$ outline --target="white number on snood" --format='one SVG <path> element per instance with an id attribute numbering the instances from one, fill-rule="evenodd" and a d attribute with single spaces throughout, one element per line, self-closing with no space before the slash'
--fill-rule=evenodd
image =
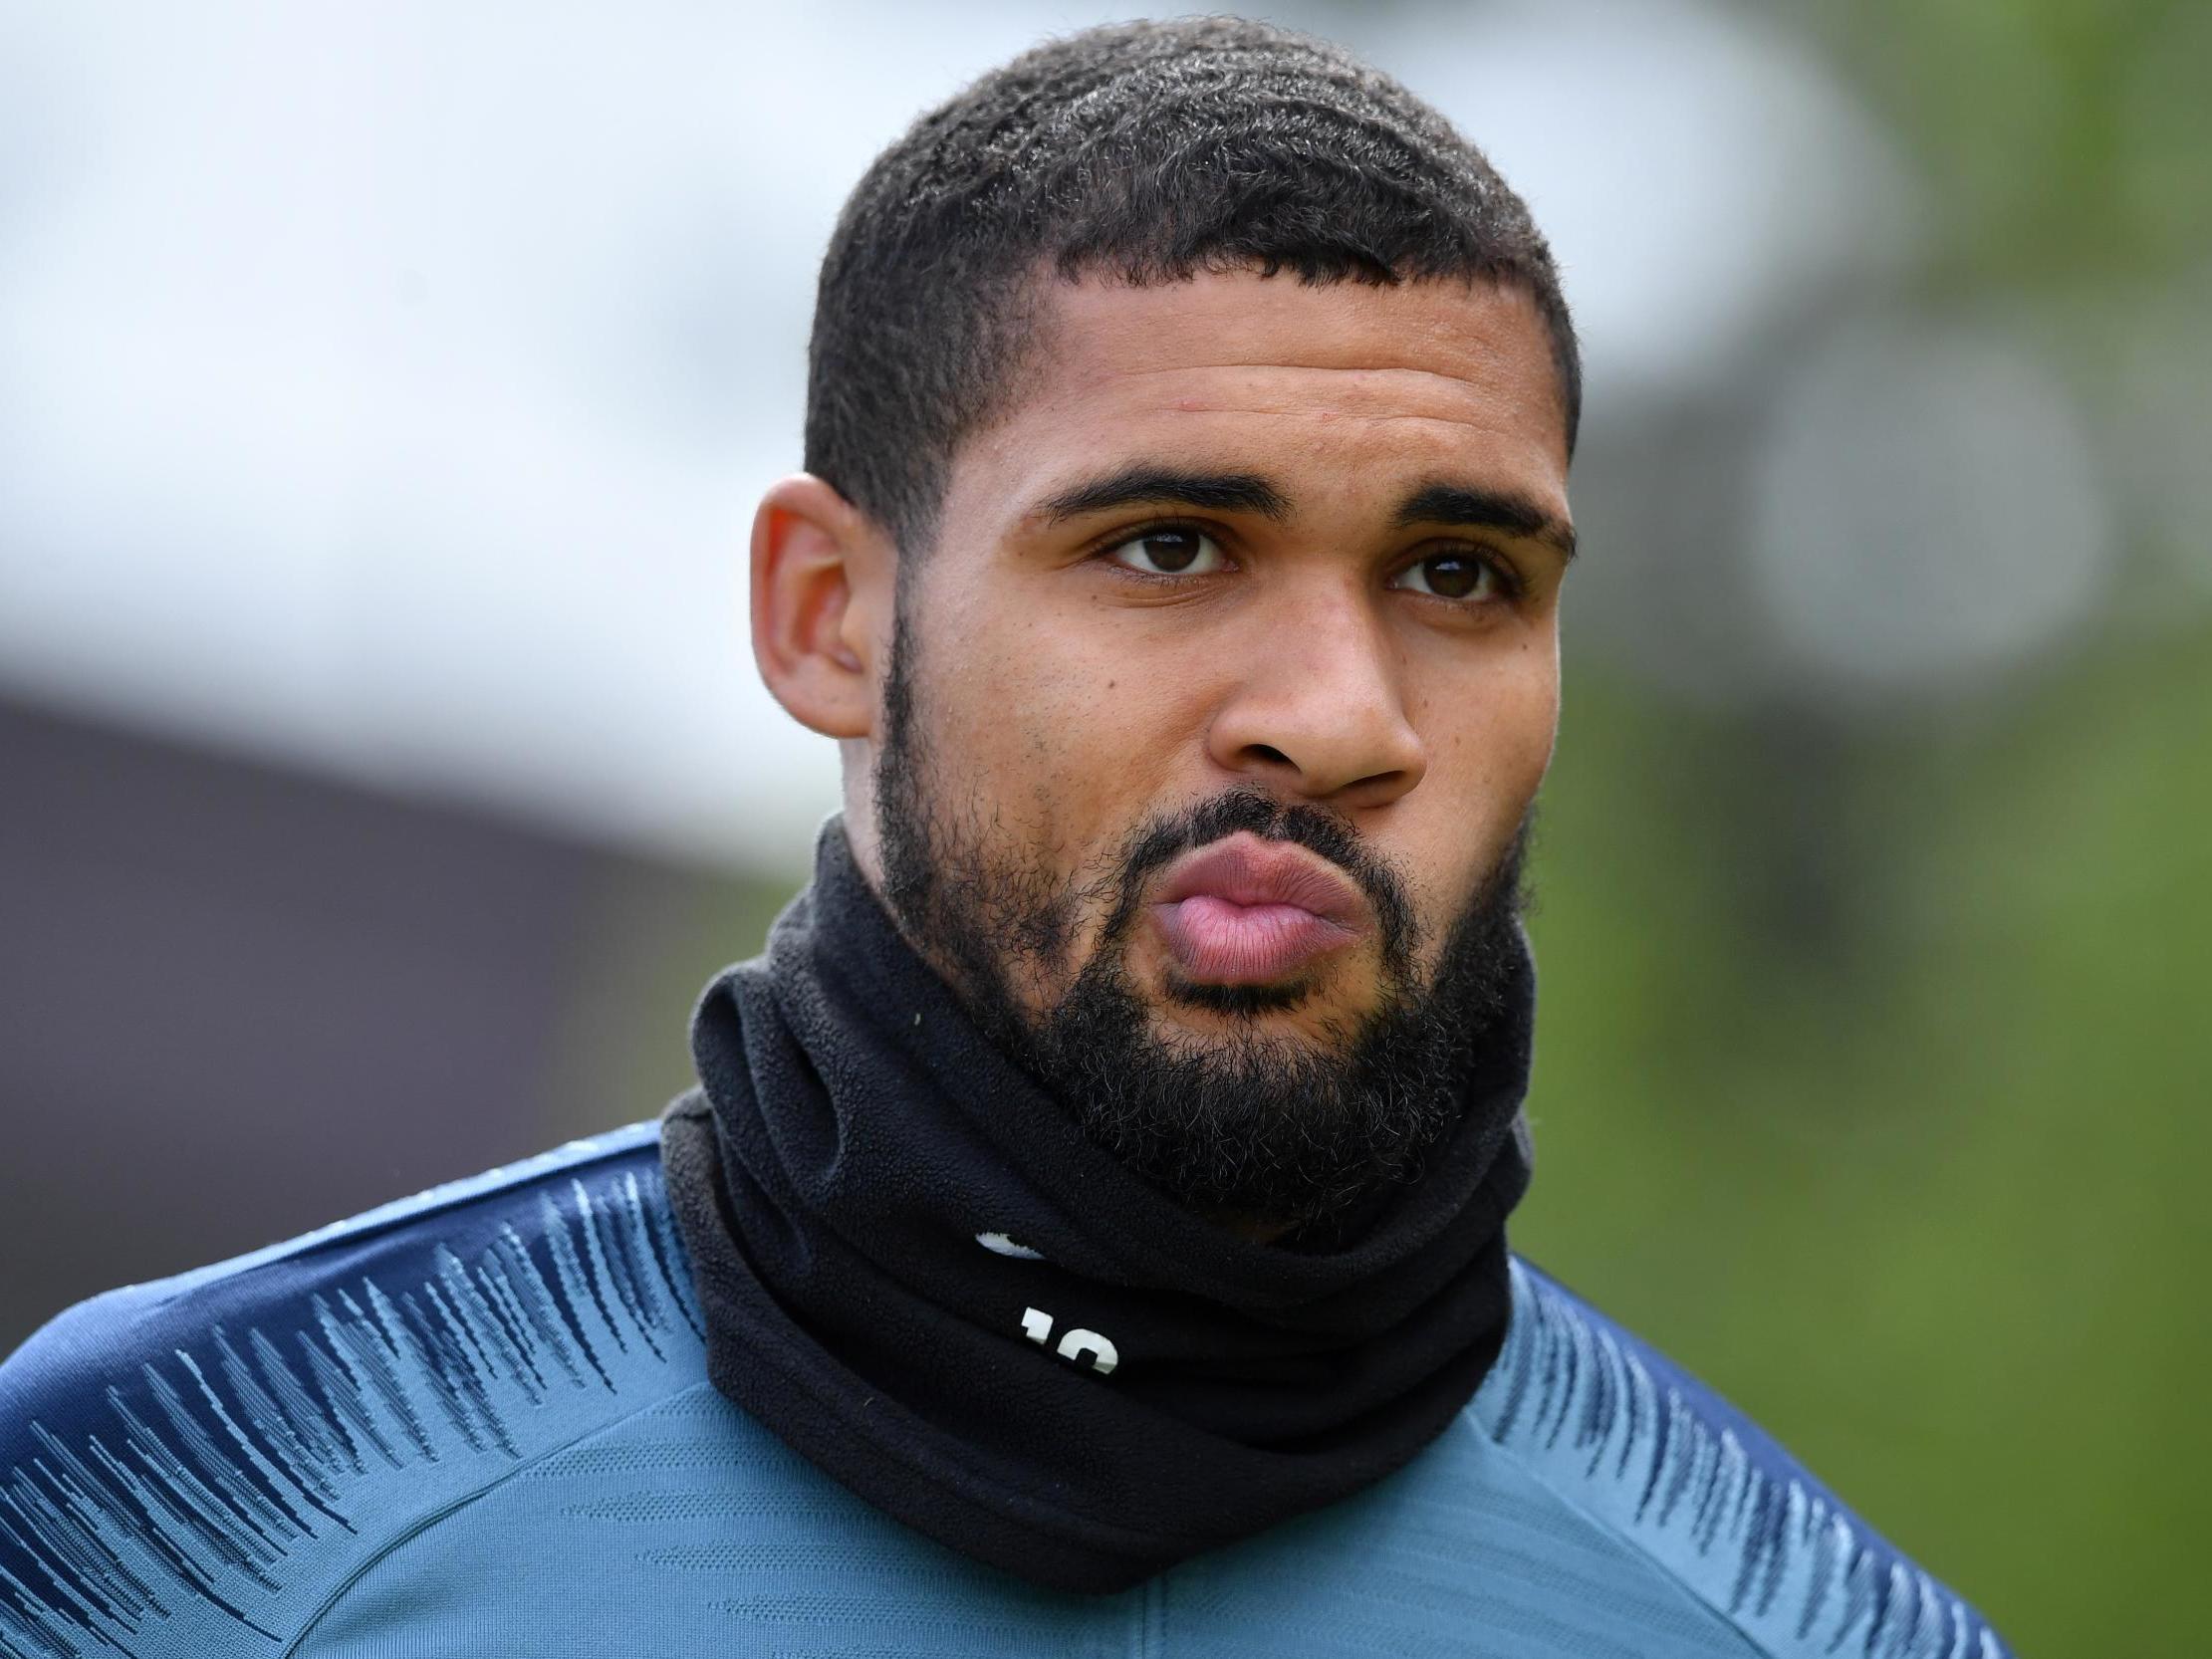
<path id="1" fill-rule="evenodd" d="M 1064 1332 L 1055 1350 L 1062 1357 L 1076 1362 L 1088 1357 L 1094 1370 L 1103 1375 L 1112 1372 L 1117 1363 L 1117 1352 L 1112 1342 L 1099 1333 L 1079 1326 Z M 1052 1316 L 1032 1307 L 1026 1307 L 1021 1318 L 1023 1330 L 1030 1339 L 1042 1345 L 1049 1344 L 1055 1322 Z"/>

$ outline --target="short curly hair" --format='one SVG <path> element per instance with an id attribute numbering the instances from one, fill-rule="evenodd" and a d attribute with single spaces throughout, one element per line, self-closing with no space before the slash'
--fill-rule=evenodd
<path id="1" fill-rule="evenodd" d="M 1516 285 L 1532 296 L 1550 332 L 1570 454 L 1581 403 L 1579 352 L 1551 253 L 1524 203 L 1445 119 L 1398 85 L 1331 44 L 1249 19 L 1204 18 L 1102 26 L 1050 42 L 991 72 L 922 118 L 874 160 L 847 202 L 822 264 L 810 354 L 804 464 L 889 533 L 903 554 L 927 548 L 956 445 L 1001 409 L 1033 330 L 1040 279 L 1105 275 L 1137 285 L 1181 280 L 1209 270 L 1251 269 L 1315 284 L 1452 278 Z"/>

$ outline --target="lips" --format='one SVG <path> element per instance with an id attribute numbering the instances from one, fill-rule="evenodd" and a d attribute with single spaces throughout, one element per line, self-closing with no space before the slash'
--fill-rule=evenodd
<path id="1" fill-rule="evenodd" d="M 1372 928 L 1371 911 L 1357 887 L 1328 863 L 1303 848 L 1241 831 L 1186 856 L 1170 867 L 1150 911 L 1176 967 L 1193 983 L 1252 986 L 1280 981 L 1327 954 L 1357 941 Z"/>

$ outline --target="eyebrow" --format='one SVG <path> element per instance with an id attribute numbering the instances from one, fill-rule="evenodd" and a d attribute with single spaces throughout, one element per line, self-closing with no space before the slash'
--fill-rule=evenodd
<path id="1" fill-rule="evenodd" d="M 1485 527 L 1548 544 L 1570 562 L 1576 557 L 1577 539 L 1573 526 L 1513 491 L 1438 483 L 1423 486 L 1405 499 L 1394 517 L 1394 527 L 1404 529 L 1420 523 Z"/>
<path id="2" fill-rule="evenodd" d="M 1033 512 L 1047 524 L 1133 506 L 1180 506 L 1204 511 L 1249 513 L 1280 522 L 1291 517 L 1291 501 L 1271 481 L 1257 474 L 1201 472 L 1154 464 L 1138 464 L 1100 478 L 1076 483 L 1043 500 Z M 1433 524 L 1489 528 L 1548 544 L 1570 562 L 1576 557 L 1577 539 L 1574 528 L 1516 491 L 1432 482 L 1417 489 L 1403 501 L 1392 519 L 1394 529 Z"/>
<path id="3" fill-rule="evenodd" d="M 1277 521 L 1290 517 L 1290 502 L 1270 481 L 1256 474 L 1199 472 L 1143 463 L 1104 477 L 1078 483 L 1047 498 L 1033 511 L 1049 524 L 1132 505 L 1174 505 L 1206 511 L 1248 513 Z"/>

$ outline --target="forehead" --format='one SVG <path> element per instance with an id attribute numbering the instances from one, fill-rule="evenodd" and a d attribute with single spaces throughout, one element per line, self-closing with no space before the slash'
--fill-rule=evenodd
<path id="1" fill-rule="evenodd" d="M 1237 271 L 1142 287 L 1095 280 L 1051 285 L 1043 295 L 1036 339 L 999 417 L 961 446 L 946 507 L 1017 510 L 1022 499 L 1040 499 L 1071 474 L 1122 460 L 1230 465 L 1276 479 L 1290 499 L 1393 487 L 1404 478 L 1434 473 L 1517 490 L 1563 520 L 1567 514 L 1564 416 L 1546 327 L 1533 302 L 1515 288 L 1445 279 L 1380 287 L 1345 282 L 1325 286 Z"/>

